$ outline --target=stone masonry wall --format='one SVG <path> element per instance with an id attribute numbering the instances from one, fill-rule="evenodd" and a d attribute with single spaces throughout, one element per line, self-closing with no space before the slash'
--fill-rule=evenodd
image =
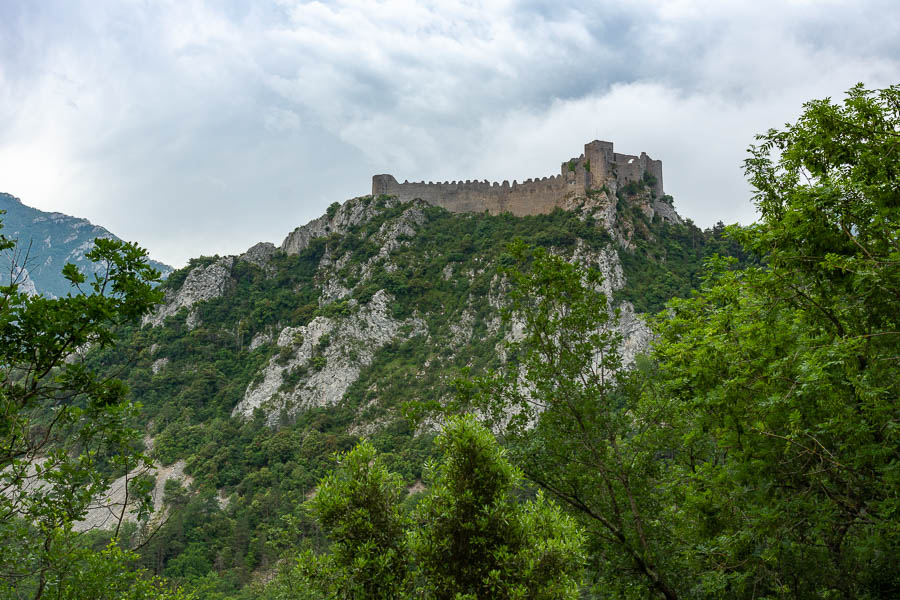
<path id="1" fill-rule="evenodd" d="M 646 172 L 657 179 L 651 190 L 656 198 L 663 197 L 662 161 L 650 159 L 644 152 L 639 157 L 614 153 L 612 142 L 595 140 L 585 145 L 585 153 L 562 164 L 560 175 L 528 180 L 522 183 L 505 181 L 501 183 L 484 181 L 407 182 L 400 183 L 390 174 L 373 175 L 372 196 L 386 195 L 397 196 L 402 202 L 418 198 L 453 212 L 488 212 L 495 214 L 506 212 L 521 216 L 547 213 L 563 205 L 567 199 L 583 196 L 589 191 L 611 184 L 620 185 L 632 181 L 640 181 Z"/>
<path id="2" fill-rule="evenodd" d="M 403 201 L 419 198 L 431 204 L 442 207 L 453 212 L 480 212 L 487 211 L 495 215 L 506 211 L 520 216 L 546 213 L 552 211 L 566 196 L 569 186 L 561 175 L 533 180 L 529 179 L 523 183 L 505 181 L 501 184 L 475 181 L 431 182 L 411 182 L 398 183 L 392 175 L 376 175 L 373 179 L 373 195 L 396 195 Z"/>

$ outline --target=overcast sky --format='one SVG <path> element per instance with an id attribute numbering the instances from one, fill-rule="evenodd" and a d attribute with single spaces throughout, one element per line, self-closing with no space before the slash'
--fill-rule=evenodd
<path id="1" fill-rule="evenodd" d="M 900 12 L 895 1 L 625 1 L 507 0 L 420 2 L 385 0 L 293 1 L 0 0 L 0 188 L 30 205 L 84 217 L 148 248 L 154 258 L 179 266 L 198 254 L 237 254 L 260 240 L 279 243 L 290 230 L 322 214 L 330 203 L 371 192 L 371 174 L 388 172 L 401 180 L 521 179 L 556 174 L 562 161 L 580 154 L 592 138 L 614 141 L 617 152 L 650 155 L 663 161 L 665 186 L 680 213 L 702 226 L 755 219 L 741 165 L 754 134 L 796 118 L 805 100 L 840 95 L 858 81 L 877 88 L 900 82 Z"/>

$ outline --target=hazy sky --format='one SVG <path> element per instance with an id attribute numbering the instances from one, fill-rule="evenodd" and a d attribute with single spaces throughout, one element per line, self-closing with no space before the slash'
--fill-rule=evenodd
<path id="1" fill-rule="evenodd" d="M 877 88 L 900 82 L 900 9 L 895 1 L 626 1 L 507 0 L 420 2 L 385 0 L 293 1 L 0 0 L 0 188 L 33 206 L 84 217 L 148 248 L 154 257 L 177 266 L 196 255 L 237 253 L 262 240 L 279 243 L 290 230 L 322 214 L 330 203 L 371 192 L 371 174 L 391 172 L 400 180 L 519 179 L 556 174 L 562 161 L 582 153 L 584 143 L 596 138 L 613 141 L 619 153 L 646 153 L 663 161 L 665 185 L 681 214 L 702 225 L 755 219 L 741 165 L 754 134 L 796 118 L 805 100 L 840 95 L 858 81 Z"/>

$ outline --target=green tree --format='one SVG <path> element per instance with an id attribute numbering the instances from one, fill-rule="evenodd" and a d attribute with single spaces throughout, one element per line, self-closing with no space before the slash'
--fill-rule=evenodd
<path id="1" fill-rule="evenodd" d="M 410 534 L 410 546 L 418 571 L 421 592 L 427 598 L 456 600 L 485 598 L 508 599 L 573 599 L 578 597 L 582 560 L 582 535 L 575 523 L 539 493 L 536 499 L 522 502 L 513 495 L 521 483 L 521 474 L 507 459 L 491 433 L 471 417 L 458 417 L 450 420 L 435 442 L 444 455 L 440 463 L 430 465 L 429 491 L 416 507 L 414 516 L 417 526 Z"/>
<path id="2" fill-rule="evenodd" d="M 672 567 L 672 531 L 660 515 L 664 514 L 665 463 L 659 460 L 659 448 L 665 448 L 666 403 L 661 403 L 638 415 L 637 392 L 623 385 L 618 318 L 602 289 L 603 276 L 597 268 L 587 268 L 540 249 L 531 250 L 519 240 L 510 245 L 510 259 L 503 273 L 509 285 L 510 304 L 504 319 L 521 327 L 522 337 L 507 347 L 507 358 L 503 371 L 461 385 L 462 396 L 474 402 L 495 426 L 500 427 L 514 463 L 522 468 L 529 479 L 550 492 L 578 515 L 591 541 L 595 583 L 604 594 L 652 593 L 668 598 L 677 597 Z"/>
<path id="3" fill-rule="evenodd" d="M 726 597 L 832 597 L 885 598 L 900 595 L 900 574 L 895 563 L 900 551 L 900 380 L 897 376 L 900 313 L 900 87 L 869 91 L 858 85 L 841 104 L 828 99 L 809 102 L 797 123 L 761 136 L 745 165 L 761 217 L 757 224 L 732 234 L 762 257 L 766 266 L 735 271 L 724 261 L 716 262 L 699 296 L 671 302 L 654 324 L 660 337 L 655 349 L 663 396 L 679 402 L 685 445 L 677 450 L 683 495 L 680 530 L 694 577 L 691 589 L 698 595 Z"/>
<path id="4" fill-rule="evenodd" d="M 401 597 L 407 578 L 408 565 L 405 532 L 406 519 L 402 511 L 401 501 L 406 493 L 401 476 L 388 471 L 370 443 L 362 442 L 351 451 L 338 456 L 338 468 L 320 482 L 315 495 L 308 503 L 311 511 L 331 541 L 331 554 L 317 555 L 309 551 L 300 556 L 298 572 L 301 576 L 298 586 L 317 593 L 314 597 L 387 600 Z"/>
<path id="5" fill-rule="evenodd" d="M 582 534 L 574 522 L 539 493 L 534 500 L 519 500 L 521 474 L 507 460 L 492 434 L 469 416 L 451 420 L 436 441 L 443 454 L 441 462 L 429 465 L 431 486 L 418 501 L 411 520 L 402 501 L 406 493 L 401 477 L 388 471 L 370 443 L 361 443 L 353 451 L 339 456 L 339 467 L 322 481 L 308 505 L 331 542 L 331 553 L 322 554 L 307 550 L 258 593 L 265 598 L 355 599 L 370 598 L 424 598 L 466 600 L 479 598 L 551 600 L 577 599 L 582 568 Z"/>
<path id="6" fill-rule="evenodd" d="M 62 270 L 75 292 L 57 299 L 23 293 L 14 275 L 9 285 L 0 287 L 0 509 L 0 595 L 13 593 L 16 598 L 41 598 L 50 590 L 64 590 L 64 579 L 81 568 L 74 563 L 87 557 L 72 526 L 86 514 L 89 505 L 104 491 L 113 476 L 126 473 L 147 461 L 138 448 L 138 434 L 129 424 L 138 408 L 127 399 L 124 385 L 84 366 L 76 352 L 89 347 L 102 347 L 114 344 L 114 327 L 145 315 L 160 298 L 152 286 L 160 274 L 148 266 L 146 252 L 131 243 L 99 238 L 86 257 L 104 267 L 89 280 L 70 263 Z M 0 251 L 14 252 L 15 243 L 0 234 Z"/>
<path id="7" fill-rule="evenodd" d="M 137 558 L 137 554 L 122 549 L 112 542 L 101 551 L 80 547 L 73 550 L 67 559 L 65 576 L 53 579 L 49 584 L 45 596 L 68 600 L 192 600 L 195 596 L 179 587 L 173 587 L 160 578 L 149 577 L 144 571 L 129 568 Z"/>
<path id="8" fill-rule="evenodd" d="M 841 105 L 825 100 L 808 103 L 798 123 L 762 136 L 745 165 L 762 219 L 748 229 L 730 228 L 731 235 L 758 257 L 760 266 L 737 270 L 734 261 L 713 258 L 701 292 L 687 300 L 673 300 L 653 322 L 657 336 L 650 361 L 640 359 L 632 372 L 620 372 L 612 316 L 598 288 L 600 277 L 539 250 L 531 256 L 521 244 L 512 246 L 514 266 L 505 273 L 512 288 L 512 314 L 523 326 L 523 338 L 509 349 L 505 377 L 489 377 L 462 388 L 499 424 L 504 424 L 507 444 L 527 475 L 584 516 L 606 593 L 642 597 L 646 592 L 630 584 L 632 572 L 642 576 L 645 590 L 666 597 L 897 597 L 900 579 L 893 562 L 900 551 L 898 516 L 900 448 L 897 364 L 900 270 L 900 88 L 870 91 L 858 86 Z"/>

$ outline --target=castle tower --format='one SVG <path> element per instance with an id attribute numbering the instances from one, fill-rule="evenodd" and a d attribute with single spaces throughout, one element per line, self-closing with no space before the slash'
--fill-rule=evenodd
<path id="1" fill-rule="evenodd" d="M 590 162 L 586 165 L 591 174 L 591 184 L 590 189 L 598 189 L 605 185 L 607 178 L 614 175 L 612 166 L 614 158 L 614 147 L 612 142 L 596 140 L 585 144 L 584 155 L 586 160 Z"/>

